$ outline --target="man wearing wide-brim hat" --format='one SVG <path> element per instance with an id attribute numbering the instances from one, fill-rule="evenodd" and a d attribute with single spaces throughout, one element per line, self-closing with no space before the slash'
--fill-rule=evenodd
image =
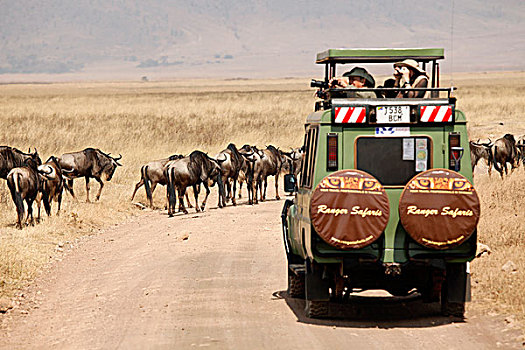
<path id="1" fill-rule="evenodd" d="M 421 69 L 416 61 L 412 59 L 404 59 L 406 60 L 394 63 L 394 74 L 395 82 L 394 87 L 409 88 L 426 88 L 428 85 L 428 77 L 425 71 Z M 397 97 L 414 98 L 422 98 L 426 96 L 428 92 L 422 91 L 403 91 L 398 93 Z"/>
<path id="2" fill-rule="evenodd" d="M 361 67 L 355 67 L 349 71 L 344 73 L 341 78 L 337 79 L 333 79 L 333 86 L 340 87 L 347 89 L 374 88 L 375 86 L 375 80 L 369 72 L 365 69 Z M 375 92 L 367 91 L 350 91 L 346 93 L 346 97 L 351 98 L 376 98 Z"/>

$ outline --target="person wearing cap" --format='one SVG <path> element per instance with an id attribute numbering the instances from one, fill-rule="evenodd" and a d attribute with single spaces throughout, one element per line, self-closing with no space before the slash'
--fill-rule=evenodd
<path id="1" fill-rule="evenodd" d="M 394 63 L 394 74 L 395 82 L 394 87 L 409 88 L 426 88 L 428 85 L 428 77 L 426 72 L 422 69 L 421 69 L 416 61 L 412 59 L 404 59 L 406 60 Z M 427 91 L 400 91 L 396 97 L 401 98 L 422 98 L 427 95 Z"/>
<path id="2" fill-rule="evenodd" d="M 333 78 L 331 81 L 331 86 L 336 88 L 338 87 L 348 89 L 373 88 L 375 87 L 375 80 L 372 75 L 367 72 L 367 70 L 361 67 L 355 67 L 349 71 L 344 73 L 341 78 Z M 377 97 L 375 93 L 371 91 L 350 91 L 346 93 L 346 97 L 353 98 L 375 98 Z"/>

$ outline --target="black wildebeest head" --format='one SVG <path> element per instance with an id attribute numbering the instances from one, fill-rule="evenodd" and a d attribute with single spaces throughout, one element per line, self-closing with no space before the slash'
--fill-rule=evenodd
<path id="1" fill-rule="evenodd" d="M 98 162 L 94 167 L 94 172 L 100 174 L 99 176 L 105 175 L 105 181 L 110 181 L 114 174 L 117 167 L 122 165 L 118 162 L 122 157 L 119 153 L 119 157 L 112 157 L 110 153 L 108 154 L 98 150 L 98 157 L 96 158 Z M 97 170 L 95 167 L 99 167 Z"/>

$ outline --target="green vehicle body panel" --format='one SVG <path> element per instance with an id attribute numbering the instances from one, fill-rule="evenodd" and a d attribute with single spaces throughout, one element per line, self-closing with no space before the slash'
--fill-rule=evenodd
<path id="1" fill-rule="evenodd" d="M 309 215 L 310 207 L 310 198 L 314 189 L 324 177 L 334 172 L 326 169 L 327 148 L 326 135 L 330 133 L 338 133 L 338 149 L 339 169 L 355 169 L 354 155 L 355 151 L 355 139 L 362 137 L 375 137 L 375 126 L 354 127 L 331 124 L 331 109 L 313 113 L 307 117 L 306 127 L 318 127 L 317 150 L 314 168 L 312 188 L 305 188 L 299 187 L 295 204 L 291 206 L 287 218 L 290 249 L 293 254 L 305 259 L 310 259 L 320 263 L 340 263 L 347 258 L 354 258 L 378 260 L 383 263 L 396 263 L 403 264 L 408 262 L 412 259 L 444 259 L 449 262 L 464 262 L 471 261 L 474 257 L 472 244 L 476 245 L 476 234 L 459 246 L 446 250 L 435 250 L 419 245 L 411 239 L 402 226 L 399 219 L 398 204 L 404 186 L 395 186 L 385 187 L 390 203 L 390 217 L 386 228 L 382 236 L 369 246 L 360 249 L 342 250 L 332 246 L 323 241 L 316 233 L 311 224 Z M 472 182 L 473 178 L 471 167 L 465 115 L 461 111 L 455 109 L 455 123 L 444 125 L 425 125 L 419 124 L 410 126 L 410 137 L 424 136 L 430 138 L 432 147 L 432 162 L 430 168 L 448 168 L 448 136 L 450 132 L 459 132 L 461 136 L 461 146 L 465 151 L 461 161 L 461 168 L 460 173 Z"/>

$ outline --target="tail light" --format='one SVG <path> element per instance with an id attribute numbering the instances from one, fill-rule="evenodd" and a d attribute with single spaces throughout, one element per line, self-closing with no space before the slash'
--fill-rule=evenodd
<path id="1" fill-rule="evenodd" d="M 420 106 L 420 122 L 437 123 L 441 123 L 452 122 L 453 120 L 452 106 L 448 105 L 443 106 Z"/>
<path id="2" fill-rule="evenodd" d="M 327 160 L 327 170 L 333 171 L 334 170 L 338 170 L 338 135 L 333 133 L 329 133 L 327 136 L 328 151 Z"/>
<path id="3" fill-rule="evenodd" d="M 449 168 L 456 171 L 460 171 L 460 165 L 461 159 L 463 155 L 463 149 L 461 146 L 460 134 L 456 132 L 450 132 L 449 135 Z"/>

